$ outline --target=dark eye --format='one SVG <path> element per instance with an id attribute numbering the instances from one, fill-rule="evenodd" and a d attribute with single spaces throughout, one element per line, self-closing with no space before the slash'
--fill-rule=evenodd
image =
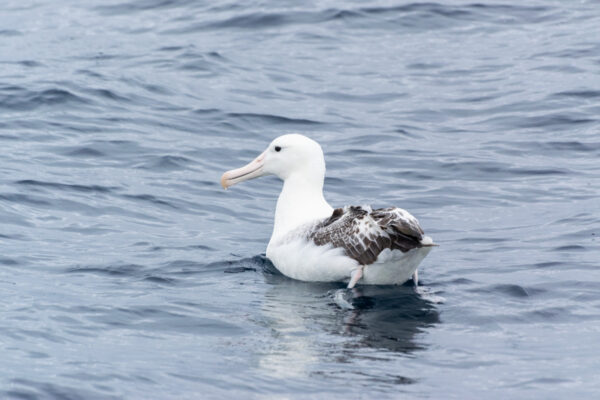
<path id="1" fill-rule="evenodd" d="M 279 146 L 275 146 L 274 150 L 277 152 L 280 152 L 282 148 Z"/>

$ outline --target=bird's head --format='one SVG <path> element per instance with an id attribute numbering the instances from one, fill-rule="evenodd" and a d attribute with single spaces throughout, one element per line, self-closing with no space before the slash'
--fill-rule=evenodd
<path id="1" fill-rule="evenodd" d="M 323 182 L 325 171 L 325 162 L 321 146 L 315 141 L 305 136 L 298 134 L 286 134 L 275 139 L 271 142 L 265 151 L 244 167 L 225 172 L 221 179 L 221 184 L 225 189 L 240 182 L 267 175 L 275 175 L 284 181 L 289 178 L 295 176 L 308 180 L 319 182 Z"/>

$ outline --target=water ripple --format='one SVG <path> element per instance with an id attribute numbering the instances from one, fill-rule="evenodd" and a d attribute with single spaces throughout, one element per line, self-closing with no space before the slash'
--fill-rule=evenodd
<path id="1" fill-rule="evenodd" d="M 117 188 L 115 187 L 108 187 L 97 185 L 89 185 L 69 184 L 65 184 L 53 182 L 45 182 L 33 180 L 21 180 L 14 183 L 20 185 L 31 187 L 47 188 L 52 189 L 59 191 L 65 191 L 90 192 L 109 193 Z"/>
<path id="2" fill-rule="evenodd" d="M 270 397 L 330 399 L 368 392 L 384 399 L 403 397 L 453 398 L 508 397 L 568 397 L 594 398 L 600 390 L 596 375 L 600 301 L 598 188 L 600 184 L 598 45 L 600 10 L 592 1 L 569 2 L 551 1 L 472 3 L 462 1 L 277 3 L 272 1 L 211 3 L 183 0 L 17 2 L 8 0 L 1 15 L 3 40 L 0 120 L 0 289 L 2 296 L 0 398 L 189 398 Z M 410 210 L 439 245 L 422 263 L 419 286 L 345 288 L 343 283 L 298 282 L 281 275 L 263 253 L 269 240 L 281 182 L 270 176 L 221 190 L 220 174 L 254 159 L 276 135 L 292 132 L 305 133 L 323 144 L 327 165 L 325 196 L 334 207 L 349 204 L 396 205 Z M 338 308 L 339 295 L 353 308 Z"/>
<path id="3" fill-rule="evenodd" d="M 29 111 L 42 107 L 51 106 L 76 106 L 90 103 L 90 100 L 75 94 L 65 89 L 53 88 L 35 91 L 29 90 L 22 87 L 14 86 L 2 86 L 0 89 L 0 107 L 8 110 Z"/>

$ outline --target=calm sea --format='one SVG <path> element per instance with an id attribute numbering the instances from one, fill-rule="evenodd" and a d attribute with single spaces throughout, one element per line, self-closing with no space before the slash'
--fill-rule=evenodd
<path id="1" fill-rule="evenodd" d="M 4 0 L 0 6 L 0 393 L 2 399 L 531 399 L 597 398 L 600 391 L 600 2 L 596 1 L 347 1 L 35 0 Z M 327 161 L 326 197 L 332 205 L 400 206 L 412 212 L 439 245 L 424 261 L 420 270 L 423 295 L 410 287 L 362 287 L 351 311 L 337 307 L 332 294 L 344 285 L 295 282 L 280 275 L 263 255 L 271 233 L 275 202 L 282 183 L 272 177 L 241 184 L 225 192 L 218 184 L 223 171 L 248 163 L 278 134 L 301 132 L 322 143 Z"/>

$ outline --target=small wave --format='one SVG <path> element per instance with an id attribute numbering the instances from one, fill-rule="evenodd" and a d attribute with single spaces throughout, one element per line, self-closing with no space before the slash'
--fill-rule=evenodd
<path id="1" fill-rule="evenodd" d="M 96 399 L 100 398 L 109 400 L 115 400 L 119 397 L 111 394 L 109 390 L 98 388 L 95 390 L 81 389 L 79 385 L 71 386 L 45 382 L 41 382 L 28 379 L 13 379 L 10 384 L 11 388 L 1 392 L 11 399 L 39 399 L 43 398 L 52 399 Z"/>
<path id="2" fill-rule="evenodd" d="M 119 4 L 98 6 L 94 9 L 102 15 L 111 16 L 130 14 L 140 12 L 152 10 L 184 7 L 193 5 L 197 2 L 194 0 L 145 0 L 141 1 L 124 2 Z"/>
<path id="3" fill-rule="evenodd" d="M 457 240 L 461 242 L 474 243 L 483 243 L 494 244 L 506 242 L 510 240 L 511 239 L 505 238 L 497 238 L 475 237 L 467 237 L 465 238 L 464 238 Z"/>
<path id="4" fill-rule="evenodd" d="M 215 249 L 209 246 L 198 244 L 194 245 L 184 246 L 170 246 L 172 247 L 164 246 L 153 246 L 149 249 L 152 251 L 173 250 L 196 250 L 211 251 L 215 251 Z M 150 244 L 146 242 L 140 242 L 133 245 L 146 246 Z"/>
<path id="5" fill-rule="evenodd" d="M 139 201 L 139 200 L 150 203 L 156 205 L 165 206 L 174 209 L 180 208 L 170 202 L 165 200 L 160 199 L 154 195 L 146 194 L 142 194 L 134 195 L 130 194 L 126 194 L 121 197 L 133 200 Z"/>
<path id="6" fill-rule="evenodd" d="M 166 172 L 186 169 L 186 165 L 192 161 L 190 159 L 180 156 L 166 155 L 164 156 L 158 156 L 154 157 L 149 161 L 141 165 L 137 166 L 137 168 L 145 169 L 163 172 Z"/>
<path id="7" fill-rule="evenodd" d="M 513 284 L 501 284 L 499 285 L 495 285 L 490 288 L 491 291 L 501 292 L 502 293 L 514 297 L 521 298 L 530 296 L 530 292 L 525 288 L 519 285 Z"/>
<path id="8" fill-rule="evenodd" d="M 186 47 L 182 46 L 162 46 L 164 47 L 160 47 L 156 50 L 160 51 L 169 52 L 173 52 L 180 51 L 186 49 Z"/>
<path id="9" fill-rule="evenodd" d="M 566 59 L 570 60 L 575 59 L 581 59 L 590 57 L 594 57 L 598 52 L 599 47 L 596 43 L 595 45 L 583 48 L 571 48 L 564 50 L 551 51 L 538 53 L 532 55 L 531 57 L 532 59 L 539 58 L 549 58 Z M 563 68 L 566 66 L 558 66 L 558 68 Z"/>
<path id="10" fill-rule="evenodd" d="M 458 285 L 472 285 L 477 282 L 474 282 L 476 281 L 466 278 L 456 278 L 447 282 L 447 284 L 451 286 Z"/>
<path id="11" fill-rule="evenodd" d="M 0 237 L 1 239 L 12 240 L 26 240 L 26 237 L 22 235 L 18 234 L 6 234 L 0 233 Z"/>
<path id="12" fill-rule="evenodd" d="M 574 114 L 546 114 L 548 115 L 528 116 L 507 115 L 492 117 L 481 122 L 488 124 L 497 125 L 505 129 L 513 130 L 518 129 L 528 129 L 549 130 L 560 131 L 565 130 L 577 125 L 581 125 L 590 124 L 596 121 L 596 119 L 590 118 L 587 115 L 578 117 Z"/>
<path id="13" fill-rule="evenodd" d="M 542 128 L 553 127 L 558 128 L 575 125 L 592 123 L 596 121 L 595 119 L 583 117 L 578 118 L 572 115 L 558 114 L 554 114 L 550 115 L 546 115 L 530 117 L 522 117 L 515 121 L 517 126 L 525 128 Z"/>
<path id="14" fill-rule="evenodd" d="M 0 195 L 0 200 L 3 200 L 16 203 L 21 203 L 34 205 L 39 206 L 43 206 L 50 205 L 51 203 L 39 197 L 35 196 L 28 195 L 16 193 L 4 193 Z"/>
<path id="15" fill-rule="evenodd" d="M 318 98 L 322 98 L 335 101 L 359 103 L 366 103 L 370 104 L 377 103 L 384 103 L 400 99 L 407 96 L 407 94 L 394 92 L 384 93 L 386 92 L 373 94 L 369 93 L 361 94 L 355 94 L 330 91 L 327 91 L 319 93 L 311 94 L 311 96 Z"/>
<path id="16" fill-rule="evenodd" d="M 77 70 L 76 73 L 79 74 L 87 76 L 93 78 L 101 80 L 107 80 L 107 78 L 98 72 L 87 69 L 79 69 L 81 70 Z"/>
<path id="17" fill-rule="evenodd" d="M 191 111 L 195 114 L 202 115 L 206 115 L 217 114 L 221 113 L 221 110 L 214 108 L 198 108 Z"/>
<path id="18" fill-rule="evenodd" d="M 227 117 L 240 120 L 244 122 L 257 123 L 262 124 L 289 125 L 317 125 L 324 124 L 321 122 L 307 119 L 297 118 L 293 118 L 284 116 L 268 114 L 248 113 L 227 113 Z"/>
<path id="19" fill-rule="evenodd" d="M 438 171 L 445 171 L 449 172 L 453 175 L 462 176 L 462 179 L 481 180 L 491 180 L 512 179 L 516 177 L 531 176 L 570 175 L 575 173 L 567 168 L 554 168 L 550 167 L 544 168 L 520 167 L 514 167 L 508 164 L 490 161 L 463 161 L 465 162 L 447 163 L 442 163 Z"/>
<path id="20" fill-rule="evenodd" d="M 21 185 L 35 187 L 51 188 L 52 189 L 67 190 L 81 192 L 90 192 L 109 193 L 113 191 L 117 187 L 111 187 L 96 185 L 65 184 L 61 183 L 52 182 L 48 182 L 33 180 L 21 180 L 14 183 Z"/>
<path id="21" fill-rule="evenodd" d="M 9 29 L 4 29 L 0 30 L 0 36 L 12 37 L 15 36 L 22 36 L 23 34 L 23 33 L 17 30 Z"/>
<path id="22" fill-rule="evenodd" d="M 20 66 L 28 67 L 29 68 L 42 67 L 45 65 L 40 62 L 32 60 L 21 60 L 23 61 L 18 61 L 13 63 Z"/>
<path id="23" fill-rule="evenodd" d="M 332 8 L 320 10 L 299 10 L 286 12 L 272 11 L 248 12 L 216 21 L 195 23 L 183 28 L 171 29 L 166 32 L 179 34 L 196 31 L 216 29 L 267 29 L 285 26 L 340 22 L 348 24 L 358 24 L 359 27 L 366 22 L 371 26 L 375 21 L 380 27 L 383 23 L 387 27 L 416 29 L 423 30 L 439 29 L 466 21 L 473 21 L 500 24 L 512 24 L 535 23 L 547 21 L 555 17 L 547 7 L 540 7 L 476 4 L 460 6 L 448 5 L 432 2 L 425 3 L 413 3 L 397 6 L 384 7 Z"/>
<path id="24" fill-rule="evenodd" d="M 81 146 L 82 147 L 77 147 L 65 150 L 64 154 L 69 156 L 87 158 L 105 157 L 107 155 L 102 152 L 91 147 Z"/>
<path id="25" fill-rule="evenodd" d="M 536 142 L 535 145 L 537 146 L 548 149 L 562 152 L 566 151 L 581 152 L 587 152 L 600 151 L 600 142 L 586 143 L 578 141 L 549 141 L 544 143 Z"/>
<path id="26" fill-rule="evenodd" d="M 549 168 L 512 168 L 507 171 L 508 174 L 518 176 L 533 176 L 556 175 L 571 175 L 575 172 L 567 169 Z"/>
<path id="27" fill-rule="evenodd" d="M 224 272 L 227 273 L 241 273 L 251 271 L 255 272 L 257 268 L 242 266 L 239 267 L 230 267 L 225 269 Z"/>
<path id="28" fill-rule="evenodd" d="M 99 89 L 86 89 L 86 92 L 95 97 L 103 99 L 110 100 L 118 102 L 129 102 L 128 98 L 117 94 L 115 91 L 108 89 L 103 88 Z"/>
<path id="29" fill-rule="evenodd" d="M 18 261 L 11 258 L 4 257 L 0 256 L 0 263 L 1 265 L 10 266 L 16 266 L 20 264 Z"/>
<path id="30" fill-rule="evenodd" d="M 420 63 L 411 63 L 406 65 L 406 68 L 420 71 L 423 70 L 433 70 L 442 68 L 445 64 L 432 62 L 430 63 L 418 62 Z"/>
<path id="31" fill-rule="evenodd" d="M 97 315 L 87 316 L 91 321 L 102 324 L 105 329 L 123 329 L 160 332 L 175 332 L 192 333 L 196 335 L 235 335 L 243 333 L 243 327 L 221 319 L 204 317 L 191 313 L 185 307 L 166 307 L 162 305 L 133 306 L 111 309 Z"/>
<path id="32" fill-rule="evenodd" d="M 574 97 L 588 99 L 596 98 L 600 97 L 600 90 L 575 90 L 573 91 L 567 91 L 556 93 L 555 92 L 554 96 L 567 97 Z"/>
<path id="33" fill-rule="evenodd" d="M 73 106 L 78 105 L 90 104 L 90 101 L 71 92 L 64 89 L 53 88 L 39 91 L 33 91 L 17 86 L 0 87 L 0 109 L 4 108 L 6 109 L 22 111 L 29 111 L 40 107 L 47 106 L 69 105 Z"/>
<path id="34" fill-rule="evenodd" d="M 123 265 L 119 265 L 95 266 L 81 266 L 69 268 L 65 271 L 68 273 L 87 273 L 103 275 L 116 276 L 137 276 L 146 269 L 142 265 L 134 264 L 127 264 Z"/>
<path id="35" fill-rule="evenodd" d="M 528 312 L 524 314 L 524 318 L 529 322 L 527 323 L 538 322 L 549 323 L 549 321 L 555 320 L 564 323 L 565 321 L 574 320 L 580 321 L 580 316 L 573 316 L 573 308 L 563 307 L 549 307 L 545 308 L 532 311 Z"/>
<path id="36" fill-rule="evenodd" d="M 305 12 L 299 12 L 293 13 L 293 17 L 285 13 L 276 13 L 254 12 L 223 19 L 219 21 L 215 21 L 199 23 L 195 23 L 186 27 L 168 30 L 166 33 L 176 34 L 187 33 L 195 31 L 218 29 L 263 29 L 292 24 L 305 23 L 315 23 L 314 19 L 309 17 L 313 14 Z"/>
<path id="37" fill-rule="evenodd" d="M 561 266 L 565 263 L 562 262 L 554 261 L 550 261 L 546 262 L 540 262 L 533 265 L 536 268 L 551 268 L 559 266 Z"/>
<path id="38" fill-rule="evenodd" d="M 162 270 L 150 268 L 137 264 L 125 264 L 121 265 L 109 265 L 87 266 L 80 266 L 67 268 L 64 273 L 73 274 L 88 274 L 118 278 L 130 278 L 165 285 L 175 285 L 179 283 L 178 279 L 170 276 Z"/>
<path id="39" fill-rule="evenodd" d="M 164 285 L 172 285 L 177 284 L 178 280 L 171 278 L 164 277 L 152 275 L 145 277 L 144 280 L 150 282 L 159 284 Z"/>
<path id="40" fill-rule="evenodd" d="M 578 252 L 587 250 L 585 246 L 579 245 L 567 245 L 565 246 L 561 246 L 553 248 L 552 250 L 558 252 Z"/>
<path id="41" fill-rule="evenodd" d="M 397 135 L 387 134 L 378 134 L 374 133 L 367 135 L 357 135 L 344 139 L 343 143 L 350 145 L 370 146 L 377 145 L 383 143 L 388 143 L 397 140 Z M 403 129 L 402 127 L 397 129 Z"/>
<path id="42" fill-rule="evenodd" d="M 234 260 L 224 260 L 207 263 L 202 263 L 191 260 L 177 260 L 166 263 L 161 267 L 161 271 L 169 274 L 182 275 L 191 275 L 217 272 L 228 273 L 233 273 L 254 272 L 259 271 L 271 275 L 273 274 L 280 275 L 268 258 L 263 255 L 258 255 L 253 257 Z"/>
<path id="43" fill-rule="evenodd" d="M 497 284 L 484 287 L 477 288 L 471 289 L 466 289 L 470 292 L 477 293 L 496 293 L 512 297 L 519 298 L 525 298 L 533 296 L 544 292 L 546 290 L 534 288 L 530 288 L 515 284 Z"/>

